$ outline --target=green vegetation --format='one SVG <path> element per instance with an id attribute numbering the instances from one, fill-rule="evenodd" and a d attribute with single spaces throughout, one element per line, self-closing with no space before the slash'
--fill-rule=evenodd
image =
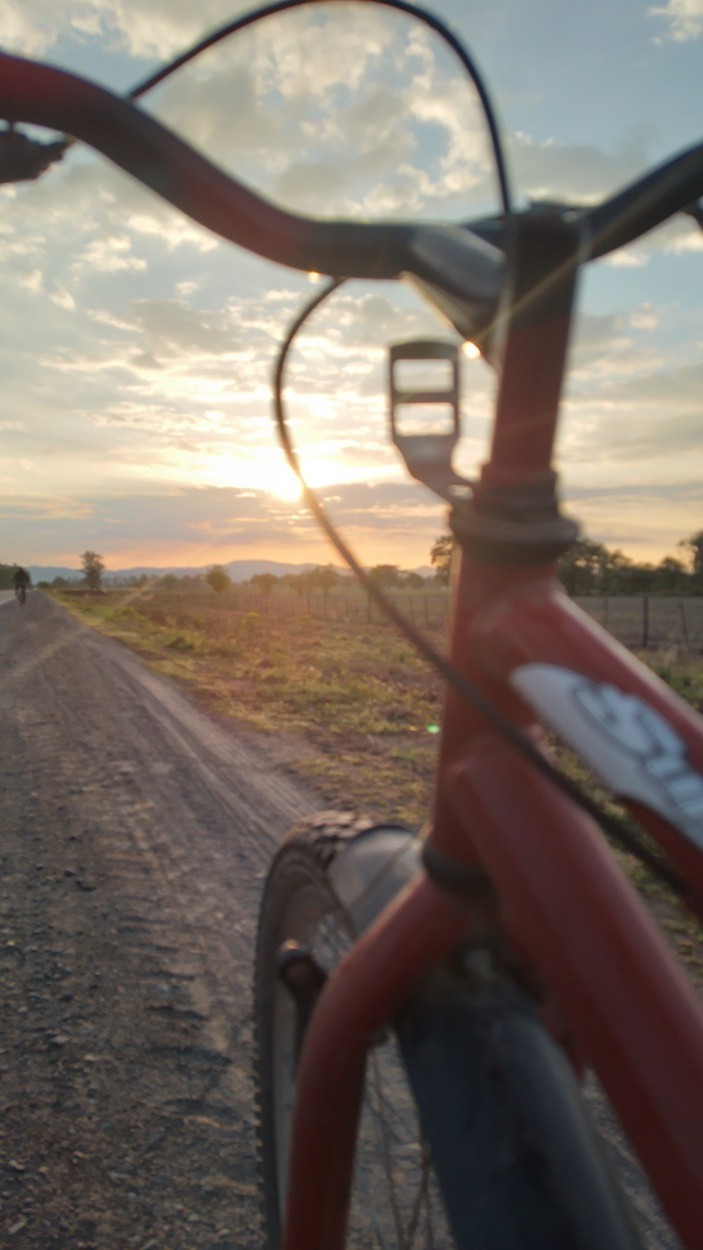
<path id="1" fill-rule="evenodd" d="M 558 569 L 559 577 L 569 594 L 576 596 L 591 595 L 647 595 L 652 594 L 689 596 L 703 594 L 703 529 L 689 537 L 681 540 L 677 545 L 685 554 L 691 567 L 687 569 L 685 561 L 672 556 L 665 556 L 656 566 L 650 563 L 636 563 L 621 551 L 583 537 L 574 542 L 559 560 Z M 453 538 L 448 532 L 437 538 L 430 552 L 431 563 L 435 567 L 437 580 L 446 585 L 448 581 L 453 547 Z"/>
<path id="2" fill-rule="evenodd" d="M 87 550 L 80 556 L 84 581 L 90 591 L 100 591 L 102 582 L 102 575 L 105 569 L 105 564 L 102 556 L 93 551 Z"/>
<path id="3" fill-rule="evenodd" d="M 439 583 L 445 586 L 448 585 L 449 580 L 454 541 L 450 532 L 438 537 L 431 548 L 430 557 L 431 563 L 435 570 L 435 574 Z"/>
<path id="4" fill-rule="evenodd" d="M 205 579 L 208 585 L 219 595 L 231 588 L 231 580 L 226 570 L 220 565 L 214 565 L 209 569 Z"/>
<path id="5" fill-rule="evenodd" d="M 217 601 L 225 597 L 173 596 L 156 592 L 114 591 L 96 598 L 57 591 L 55 597 L 77 615 L 136 650 L 158 671 L 185 682 L 208 709 L 266 732 L 294 735 L 304 744 L 295 771 L 312 781 L 331 802 L 354 802 L 376 815 L 389 815 L 416 825 L 426 818 L 437 743 L 434 729 L 440 713 L 441 682 L 405 641 L 389 628 L 358 621 L 325 620 L 302 614 L 285 615 L 219 609 Z"/>

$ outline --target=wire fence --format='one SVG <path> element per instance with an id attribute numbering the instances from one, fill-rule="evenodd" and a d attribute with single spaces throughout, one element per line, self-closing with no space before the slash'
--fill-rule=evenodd
<path id="1" fill-rule="evenodd" d="M 186 615 L 189 609 L 212 616 L 230 612 L 255 613 L 263 617 L 311 616 L 317 619 L 384 625 L 388 622 L 381 609 L 362 591 L 350 588 L 342 592 L 316 593 L 305 596 L 277 589 L 266 595 L 248 585 L 233 587 L 221 595 L 215 595 L 209 587 L 201 592 L 177 593 L 158 591 L 148 595 L 153 605 L 158 604 L 165 614 Z M 629 649 L 649 650 L 676 647 L 688 653 L 703 654 L 703 597 L 647 596 L 582 596 L 574 601 Z M 426 591 L 392 591 L 389 595 L 398 609 L 415 625 L 431 630 L 441 630 L 447 626 L 450 603 L 450 593 L 440 590 Z"/>
<path id="2" fill-rule="evenodd" d="M 245 585 L 233 587 L 217 596 L 208 588 L 203 592 L 176 593 L 156 591 L 150 596 L 152 602 L 161 606 L 165 612 L 185 612 L 190 608 L 211 613 L 246 612 L 275 617 L 309 616 L 333 621 L 362 622 L 381 625 L 387 623 L 386 616 L 370 597 L 355 587 L 343 592 L 315 593 L 305 597 L 285 590 L 274 590 L 268 595 Z M 390 592 L 388 597 L 414 624 L 433 629 L 444 627 L 448 618 L 449 595 L 444 591 L 431 592 Z"/>
<path id="3" fill-rule="evenodd" d="M 107 593 L 119 594 L 122 600 L 144 607 L 149 603 L 149 616 L 187 618 L 190 613 L 212 619 L 231 612 L 285 619 L 296 615 L 332 621 L 385 625 L 390 624 L 381 608 L 358 587 L 325 594 L 317 592 L 307 596 L 277 589 L 268 595 L 244 583 L 218 595 L 206 586 L 176 592 L 150 588 L 116 589 Z M 574 601 L 626 647 L 637 650 L 654 650 L 675 647 L 687 653 L 703 655 L 703 596 L 592 596 L 575 596 Z M 414 625 L 431 630 L 444 630 L 448 623 L 451 599 L 449 592 L 441 590 L 386 592 L 394 604 Z M 84 588 L 74 588 L 63 592 L 89 598 L 93 593 Z"/>
<path id="4" fill-rule="evenodd" d="M 629 649 L 655 650 L 674 646 L 687 652 L 699 654 L 703 652 L 703 597 L 633 596 L 619 596 L 605 597 L 589 596 L 574 600 Z"/>

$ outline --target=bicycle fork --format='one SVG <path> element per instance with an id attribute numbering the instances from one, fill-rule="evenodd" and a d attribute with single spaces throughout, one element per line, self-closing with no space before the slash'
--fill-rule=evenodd
<path id="1" fill-rule="evenodd" d="M 692 989 L 620 868 L 612 859 L 594 822 L 495 736 L 487 733 L 456 769 L 450 785 L 458 816 L 492 876 L 501 883 L 501 929 L 517 951 L 544 974 L 548 991 L 584 1045 L 687 1246 L 703 1246 L 703 1212 L 695 1196 L 703 1191 L 703 1154 L 700 1149 L 703 1114 L 703 1013 Z M 367 1051 L 430 971 L 447 960 L 468 938 L 484 936 L 491 918 L 475 895 L 460 900 L 423 875 L 407 888 L 360 938 L 321 991 L 307 1028 L 299 1064 L 289 1172 L 284 1250 L 344 1250 Z M 516 820 L 513 795 L 522 794 L 520 820 Z"/>
<path id="2" fill-rule="evenodd" d="M 350 1198 L 354 1153 L 362 1095 L 367 1051 L 419 981 L 434 966 L 444 961 L 464 938 L 470 935 L 475 923 L 464 907 L 445 896 L 429 879 L 421 878 L 399 897 L 360 938 L 321 992 L 306 1033 L 298 1073 L 289 1175 L 284 1250 L 344 1250 Z"/>

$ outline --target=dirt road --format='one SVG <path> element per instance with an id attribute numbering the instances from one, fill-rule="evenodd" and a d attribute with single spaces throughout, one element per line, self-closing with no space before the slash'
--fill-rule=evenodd
<path id="1" fill-rule="evenodd" d="M 255 917 L 261 879 L 275 841 L 288 824 L 320 806 L 286 776 L 286 753 L 202 716 L 169 685 L 153 677 L 126 650 L 77 623 L 36 591 L 21 610 L 13 599 L 0 604 L 0 956 L 4 999 L 0 1027 L 0 1246 L 34 1250 L 251 1250 L 258 1246 L 249 1065 L 249 988 Z"/>
<path id="2" fill-rule="evenodd" d="M 255 921 L 262 879 L 276 841 L 287 826 L 322 804 L 292 781 L 286 768 L 300 744 L 264 740 L 204 716 L 168 683 L 150 674 L 128 650 L 83 626 L 40 593 L 31 593 L 24 609 L 0 591 L 0 967 L 3 1001 L 0 1017 L 0 1250 L 254 1250 L 258 1245 L 250 1071 L 250 982 Z M 677 1245 L 647 1194 L 600 1099 L 594 1099 L 594 1110 L 625 1174 L 651 1250 L 669 1250 Z"/>

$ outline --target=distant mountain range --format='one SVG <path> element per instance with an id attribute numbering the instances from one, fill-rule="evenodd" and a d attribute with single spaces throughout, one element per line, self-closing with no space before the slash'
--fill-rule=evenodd
<path id="1" fill-rule="evenodd" d="M 294 564 L 267 560 L 240 560 L 222 564 L 234 583 L 245 582 L 257 574 L 270 573 L 277 577 L 299 573 L 318 566 L 313 563 Z M 212 564 L 198 567 L 139 567 L 117 570 L 105 570 L 102 581 L 106 584 L 120 584 L 142 576 L 158 578 L 169 574 L 177 576 L 205 576 Z M 82 581 L 82 573 L 80 569 L 56 566 L 31 566 L 27 567 L 35 585 L 42 581 L 50 582 L 59 577 L 72 581 Z M 435 570 L 426 567 L 414 570 L 424 577 L 432 576 Z M 347 573 L 346 568 L 335 565 L 340 573 Z"/>
<path id="2" fill-rule="evenodd" d="M 240 560 L 222 564 L 233 582 L 243 582 L 258 574 L 271 573 L 276 576 L 282 576 L 289 573 L 297 573 L 317 566 L 311 563 L 303 564 L 293 564 L 264 560 Z M 117 583 L 144 576 L 150 577 L 160 577 L 170 574 L 177 576 L 204 576 L 213 564 L 198 567 L 139 567 L 117 570 L 106 569 L 103 575 L 103 583 Z M 29 565 L 28 570 L 35 584 L 41 581 L 51 582 L 59 576 L 68 580 L 82 580 L 82 571 L 77 568 L 36 566 Z"/>

